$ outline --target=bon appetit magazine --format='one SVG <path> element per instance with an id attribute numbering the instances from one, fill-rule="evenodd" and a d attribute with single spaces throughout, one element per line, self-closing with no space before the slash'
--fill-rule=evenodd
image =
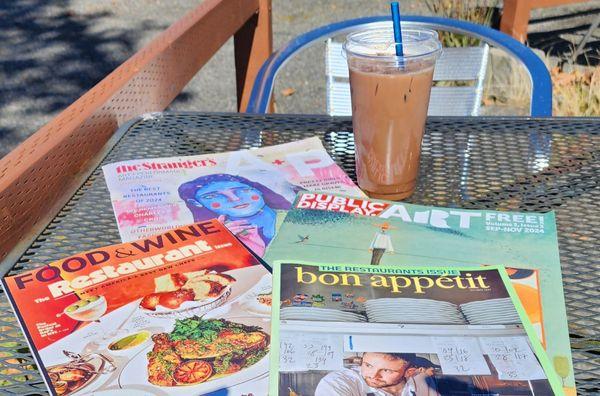
<path id="1" fill-rule="evenodd" d="M 301 192 L 298 196 L 264 258 L 269 263 L 281 260 L 295 260 L 319 262 L 325 258 L 331 263 L 411 266 L 420 265 L 442 265 L 446 267 L 456 265 L 501 265 L 506 267 L 513 286 L 519 296 L 527 314 L 553 365 L 564 383 L 567 392 L 575 395 L 575 387 L 558 249 L 554 213 L 527 213 L 435 207 L 351 197 L 325 193 Z M 319 303 L 309 296 L 303 304 Z M 343 299 L 349 305 L 353 299 Z"/>
<path id="2" fill-rule="evenodd" d="M 285 260 L 274 264 L 271 370 L 269 395 L 274 396 L 312 395 L 319 396 L 399 395 L 406 396 L 477 395 L 563 395 L 562 384 L 535 333 L 503 267 L 393 267 L 329 263 L 327 259 L 316 263 Z"/>

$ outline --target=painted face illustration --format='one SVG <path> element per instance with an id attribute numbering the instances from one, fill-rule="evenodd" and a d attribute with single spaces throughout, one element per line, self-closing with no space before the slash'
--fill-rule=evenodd
<path id="1" fill-rule="evenodd" d="M 225 215 L 231 217 L 247 217 L 252 216 L 259 212 L 265 205 L 264 199 L 262 193 L 258 190 L 252 187 L 242 183 L 233 181 L 218 181 L 202 187 L 197 190 L 195 194 L 196 201 L 219 215 Z"/>

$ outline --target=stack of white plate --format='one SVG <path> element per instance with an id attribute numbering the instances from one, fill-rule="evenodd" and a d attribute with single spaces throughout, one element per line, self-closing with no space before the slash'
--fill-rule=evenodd
<path id="1" fill-rule="evenodd" d="M 457 305 L 449 302 L 429 299 L 401 298 L 382 298 L 378 299 L 369 300 L 364 303 L 366 310 L 369 322 L 406 324 L 411 323 L 438 324 L 466 324 L 464 317 L 461 314 Z"/>
<path id="2" fill-rule="evenodd" d="M 521 322 L 520 318 L 510 298 L 501 298 L 497 299 L 494 299 L 470 302 L 460 305 L 460 308 L 470 324 L 482 325 L 505 324 L 516 324 Z"/>
<path id="3" fill-rule="evenodd" d="M 280 319 L 285 320 L 297 320 L 320 321 L 354 322 L 363 322 L 367 319 L 362 315 L 355 313 L 333 309 L 309 307 L 285 307 L 280 310 Z"/>

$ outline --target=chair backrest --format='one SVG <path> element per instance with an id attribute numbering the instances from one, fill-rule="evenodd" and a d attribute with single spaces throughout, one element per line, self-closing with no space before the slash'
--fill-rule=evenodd
<path id="1" fill-rule="evenodd" d="M 529 74 L 532 88 L 531 93 L 530 112 L 531 116 L 552 116 L 552 87 L 549 72 L 541 59 L 528 48 L 508 35 L 490 28 L 465 21 L 461 21 L 438 17 L 416 16 L 403 16 L 403 25 L 412 25 L 427 26 L 433 29 L 468 35 L 478 38 L 489 45 L 501 48 L 522 64 Z M 275 78 L 282 67 L 295 55 L 304 49 L 314 44 L 335 36 L 351 32 L 368 24 L 385 22 L 389 23 L 390 16 L 379 16 L 354 19 L 327 25 L 298 36 L 272 55 L 262 66 L 257 76 L 248 105 L 247 112 L 256 113 L 266 113 L 269 107 Z"/>
<path id="2" fill-rule="evenodd" d="M 485 43 L 473 47 L 445 48 L 437 62 L 433 78 L 434 81 L 452 81 L 469 82 L 471 85 L 453 86 L 436 86 L 432 88 L 429 105 L 428 115 L 441 116 L 478 116 L 480 110 L 489 53 L 489 46 Z M 348 116 L 352 114 L 349 81 L 349 72 L 346 60 L 343 55 L 342 43 L 329 38 L 326 45 L 326 93 L 327 114 L 334 116 Z"/>

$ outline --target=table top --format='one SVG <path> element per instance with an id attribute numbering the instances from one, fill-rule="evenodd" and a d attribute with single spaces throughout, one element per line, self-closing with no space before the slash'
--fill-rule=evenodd
<path id="1" fill-rule="evenodd" d="M 600 195 L 600 119 L 588 118 L 466 117 L 429 117 L 422 147 L 421 169 L 417 189 L 408 202 L 430 205 L 480 209 L 527 211 L 556 211 L 560 254 L 578 393 L 595 395 L 600 389 L 600 273 L 600 213 L 597 203 Z M 257 115 L 209 113 L 159 113 L 136 120 L 120 129 L 122 136 L 107 154 L 101 165 L 130 159 L 193 155 L 229 151 L 278 144 L 318 135 L 336 162 L 355 180 L 353 140 L 351 118 L 314 115 Z M 120 242 L 108 191 L 100 167 L 96 167 L 62 210 L 18 260 L 10 273 L 17 273 L 82 251 Z M 10 394 L 47 393 L 21 331 L 4 294 L 0 294 L 0 392 Z"/>

